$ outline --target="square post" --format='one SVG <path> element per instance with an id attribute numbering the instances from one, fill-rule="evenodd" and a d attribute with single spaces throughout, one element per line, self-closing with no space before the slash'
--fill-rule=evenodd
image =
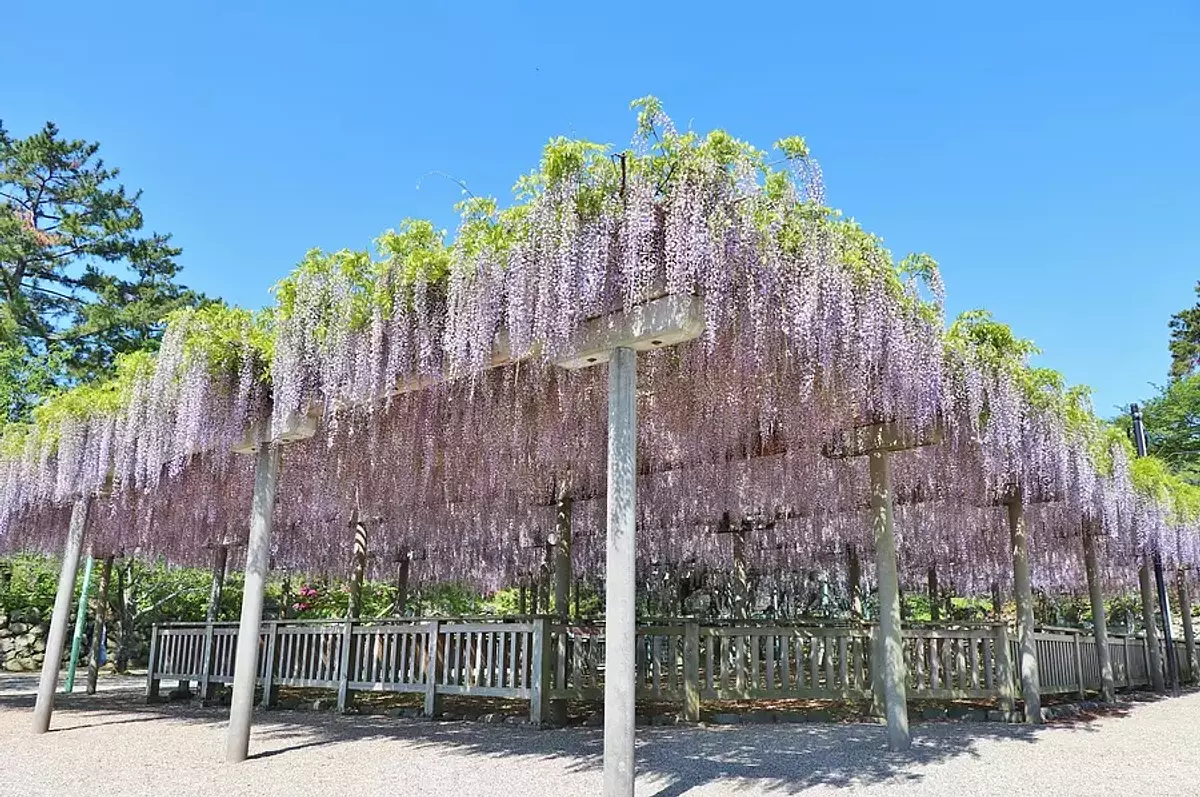
<path id="1" fill-rule="evenodd" d="M 46 646 L 34 711 L 33 731 L 36 735 L 48 732 L 54 706 L 55 690 L 62 661 L 71 606 L 90 504 L 90 498 L 84 497 L 76 500 L 73 506 Z"/>
<path id="2" fill-rule="evenodd" d="M 1084 679 L 1082 656 L 1081 633 L 1077 631 L 1073 633 L 1074 641 L 1074 659 L 1078 689 L 1077 693 L 1080 700 L 1084 700 L 1086 696 L 1086 685 Z"/>
<path id="3" fill-rule="evenodd" d="M 1008 517 L 1013 555 L 1014 583 L 1017 608 L 1019 643 L 1019 670 L 1027 724 L 1041 724 L 1040 679 L 1037 656 L 1028 550 L 1027 528 L 1024 517 L 1022 492 L 1018 489 L 1015 495 L 1007 503 Z"/>
<path id="4" fill-rule="evenodd" d="M 198 691 L 197 695 L 202 705 L 207 705 L 212 698 L 211 674 L 213 655 L 214 623 L 210 620 L 205 623 L 205 632 L 202 647 L 202 653 L 200 677 L 198 683 Z"/>
<path id="5" fill-rule="evenodd" d="M 635 774 L 636 533 L 636 429 L 636 352 L 628 348 L 617 348 L 612 352 L 609 367 L 606 594 L 604 721 L 604 797 L 633 797 Z"/>
<path id="6" fill-rule="evenodd" d="M 350 699 L 349 683 L 350 679 L 350 673 L 353 660 L 353 638 L 354 620 L 348 617 L 344 622 L 340 648 L 339 675 L 339 682 L 337 698 L 337 709 L 339 713 L 345 713 Z"/>
<path id="7" fill-rule="evenodd" d="M 268 631 L 266 657 L 266 663 L 263 676 L 263 688 L 260 705 L 264 708 L 273 708 L 276 704 L 278 689 L 274 682 L 278 645 L 278 621 L 271 621 L 268 625 Z"/>
<path id="8" fill-rule="evenodd" d="M 246 557 L 242 607 L 236 650 L 234 680 L 226 752 L 229 763 L 243 762 L 248 757 L 251 719 L 256 681 L 264 593 L 269 566 L 270 550 L 271 518 L 274 508 L 280 461 L 280 449 L 272 444 L 263 442 L 257 453 L 250 525 L 250 534 Z"/>
<path id="9" fill-rule="evenodd" d="M 1106 610 L 1098 572 L 1096 545 L 1092 529 L 1085 524 L 1083 531 L 1083 540 L 1085 559 L 1085 568 L 1092 614 L 1098 666 L 1101 680 L 1101 694 L 1103 701 L 1112 703 L 1115 699 L 1115 683 L 1108 639 Z"/>
<path id="10" fill-rule="evenodd" d="M 880 608 L 878 649 L 881 654 L 879 671 L 887 720 L 889 749 L 893 751 L 905 751 L 911 746 L 906 699 L 906 668 L 904 659 L 897 565 L 893 521 L 893 503 L 890 460 L 890 451 L 876 450 L 868 455 L 871 490 L 871 510 L 876 552 L 876 565 Z"/>
<path id="11" fill-rule="evenodd" d="M 159 664 L 158 657 L 158 651 L 160 640 L 160 632 L 158 624 L 153 624 L 150 639 L 147 672 L 147 680 L 145 692 L 145 702 L 150 703 L 156 701 L 159 695 L 160 681 L 156 673 Z"/>
<path id="12" fill-rule="evenodd" d="M 440 712 L 440 708 L 437 690 L 437 675 L 439 660 L 438 652 L 440 635 L 440 624 L 438 620 L 431 620 L 426 625 L 427 630 L 426 657 L 424 668 L 425 672 L 425 688 L 424 715 L 428 718 L 435 718 Z"/>
<path id="13" fill-rule="evenodd" d="M 1014 711 L 1016 696 L 1015 680 L 1012 661 L 1011 646 L 1006 623 L 1001 623 L 996 626 L 994 644 L 999 696 L 999 709 L 1005 714 L 1006 720 Z"/>
<path id="14" fill-rule="evenodd" d="M 684 721 L 689 722 L 699 722 L 701 717 L 700 706 L 700 675 L 699 671 L 700 653 L 700 626 L 696 620 L 689 620 L 684 622 L 684 668 L 683 672 L 684 684 Z"/>
<path id="15" fill-rule="evenodd" d="M 531 672 L 532 680 L 530 694 L 530 723 L 535 726 L 541 726 L 551 721 L 549 699 L 550 674 L 553 663 L 550 646 L 550 636 L 547 618 L 542 617 L 532 620 L 532 651 Z"/>

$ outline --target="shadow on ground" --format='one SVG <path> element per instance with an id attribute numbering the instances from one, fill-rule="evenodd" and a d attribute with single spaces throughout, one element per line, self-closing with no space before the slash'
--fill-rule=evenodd
<path id="1" fill-rule="evenodd" d="M 913 749 L 901 754 L 886 751 L 884 727 L 860 723 L 816 723 L 706 727 L 675 726 L 638 728 L 638 775 L 654 776 L 659 788 L 653 797 L 682 797 L 692 789 L 719 779 L 743 780 L 763 790 L 793 795 L 815 785 L 846 787 L 890 781 L 898 783 L 921 781 L 923 768 L 963 756 L 978 757 L 980 744 L 998 740 L 1031 744 L 1051 734 L 1095 732 L 1095 715 L 1084 715 L 1038 727 L 993 723 L 935 722 L 913 725 Z M 456 752 L 488 758 L 523 757 L 555 761 L 569 772 L 602 766 L 603 735 L 601 729 L 577 727 L 541 730 L 529 727 L 456 721 L 450 722 L 276 710 L 255 712 L 252 759 L 285 757 L 301 749 L 352 744 L 361 740 L 394 740 L 406 750 Z M 63 743 L 87 744 L 86 729 L 124 723 L 162 723 L 164 734 L 175 723 L 224 726 L 228 708 L 179 704 L 145 705 L 137 693 L 121 691 L 94 695 L 59 696 L 53 730 L 63 734 Z M 0 710 L 32 710 L 32 695 L 0 695 Z M 1128 701 L 1103 712 L 1105 716 L 1124 715 L 1133 704 Z M 1136 695 L 1133 702 L 1153 700 L 1152 696 Z"/>

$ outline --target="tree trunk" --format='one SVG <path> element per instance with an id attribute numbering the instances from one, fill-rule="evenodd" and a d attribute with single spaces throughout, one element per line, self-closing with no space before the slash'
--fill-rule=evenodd
<path id="1" fill-rule="evenodd" d="M 98 672 L 100 665 L 100 658 L 105 642 L 105 629 L 108 611 L 108 593 L 114 558 L 111 554 L 104 558 L 95 602 L 94 623 L 89 661 L 87 683 L 87 694 L 95 694 L 97 690 Z"/>

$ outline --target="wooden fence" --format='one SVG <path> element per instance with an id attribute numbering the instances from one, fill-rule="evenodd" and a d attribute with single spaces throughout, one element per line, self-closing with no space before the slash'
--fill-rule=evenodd
<path id="1" fill-rule="evenodd" d="M 604 627 L 600 622 L 562 624 L 547 618 L 452 620 L 283 621 L 266 623 L 260 633 L 257 675 L 265 705 L 272 705 L 278 686 L 326 688 L 337 692 L 339 707 L 344 709 L 351 691 L 424 693 L 426 713 L 435 714 L 440 695 L 469 695 L 530 700 L 532 720 L 540 723 L 551 700 L 602 699 L 604 684 Z M 806 698 L 836 700 L 872 700 L 872 663 L 877 631 L 873 626 L 730 624 L 675 621 L 638 627 L 636 685 L 639 699 L 685 704 L 687 714 L 695 718 L 701 700 Z M 1014 699 L 1017 694 L 1016 637 L 1001 625 L 982 624 L 947 628 L 906 628 L 903 632 L 909 699 Z M 205 696 L 217 685 L 233 683 L 237 630 L 236 623 L 156 625 L 152 636 L 146 695 L 156 697 L 160 680 L 196 681 Z M 1041 628 L 1035 635 L 1043 694 L 1084 693 L 1101 689 L 1094 637 L 1077 629 Z M 1149 686 L 1150 663 L 1144 636 L 1110 633 L 1109 642 L 1117 688 Z M 1176 643 L 1183 680 L 1193 680 L 1182 641 Z"/>

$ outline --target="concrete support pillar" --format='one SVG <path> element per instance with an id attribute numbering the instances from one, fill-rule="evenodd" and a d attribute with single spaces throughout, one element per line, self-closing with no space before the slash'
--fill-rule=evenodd
<path id="1" fill-rule="evenodd" d="M 73 505 L 57 590 L 46 647 L 34 712 L 33 732 L 39 734 L 48 732 L 54 705 L 54 695 L 64 650 L 70 611 L 90 503 L 89 498 L 79 498 Z"/>
<path id="2" fill-rule="evenodd" d="M 906 669 L 904 660 L 898 577 L 893 522 L 893 500 L 891 479 L 890 454 L 886 451 L 874 451 L 868 455 L 871 495 L 871 513 L 876 552 L 876 564 L 879 598 L 879 639 L 877 649 L 881 655 L 878 663 L 888 730 L 888 746 L 891 751 L 905 751 L 911 746 L 906 697 Z"/>
<path id="3" fill-rule="evenodd" d="M 1034 626 L 1034 616 L 1029 564 L 1027 529 L 1024 517 L 1022 496 L 1018 493 L 1007 505 L 1011 541 L 1013 552 L 1014 585 L 1017 610 L 1019 641 L 1019 658 L 1018 665 L 1027 723 L 1041 724 L 1040 682 Z"/>
<path id="4" fill-rule="evenodd" d="M 255 688 L 264 592 L 269 566 L 271 526 L 280 462 L 280 449 L 272 444 L 263 442 L 256 455 L 255 480 L 250 521 L 250 534 L 246 557 L 242 607 L 238 636 L 226 753 L 227 760 L 232 763 L 244 761 L 248 756 L 251 718 Z"/>
<path id="5" fill-rule="evenodd" d="M 555 583 L 554 598 L 554 610 L 560 622 L 566 622 L 570 616 L 570 592 L 573 580 L 571 544 L 572 532 L 571 520 L 572 510 L 572 499 L 570 493 L 570 482 L 563 478 L 558 484 L 556 500 L 554 579 Z"/>
<path id="6" fill-rule="evenodd" d="M 633 797 L 635 772 L 636 498 L 636 353 L 631 349 L 619 348 L 614 351 L 608 364 L 609 388 L 607 502 L 606 621 L 604 715 L 604 797 Z"/>
<path id="7" fill-rule="evenodd" d="M 1083 540 L 1085 560 L 1085 568 L 1092 613 L 1098 665 L 1101 678 L 1101 694 L 1104 701 L 1112 703 L 1115 699 L 1115 684 L 1107 631 L 1107 619 L 1103 594 L 1099 579 L 1096 548 L 1094 536 L 1086 526 L 1083 531 Z"/>
<path id="8" fill-rule="evenodd" d="M 89 660 L 87 683 L 87 695 L 96 694 L 98 681 L 98 671 L 101 664 L 100 659 L 106 643 L 106 629 L 108 606 L 108 592 L 114 559 L 114 555 L 110 554 L 103 559 L 100 576 L 97 595 L 91 649 Z"/>
<path id="9" fill-rule="evenodd" d="M 862 619 L 864 615 L 863 608 L 863 602 L 861 568 L 861 562 L 857 547 L 852 544 L 847 544 L 847 568 L 848 580 L 847 589 L 849 600 L 849 609 L 852 619 Z"/>
<path id="10" fill-rule="evenodd" d="M 1192 610 L 1188 580 L 1189 568 L 1181 568 L 1178 573 L 1178 594 L 1185 645 L 1185 656 L 1182 671 L 1190 682 L 1195 683 L 1200 682 L 1200 678 L 1197 677 L 1197 665 L 1196 644 L 1193 625 Z"/>
<path id="11" fill-rule="evenodd" d="M 941 606 L 937 570 L 935 563 L 928 568 L 927 577 L 928 596 L 930 608 L 930 620 L 935 623 L 940 621 L 941 617 Z"/>
<path id="12" fill-rule="evenodd" d="M 1162 693 L 1166 691 L 1165 682 L 1158 642 L 1158 636 L 1155 615 L 1155 597 L 1152 576 L 1150 554 L 1144 554 L 1139 574 L 1143 620 L 1145 631 L 1145 643 L 1148 656 L 1151 684 L 1155 692 Z"/>

